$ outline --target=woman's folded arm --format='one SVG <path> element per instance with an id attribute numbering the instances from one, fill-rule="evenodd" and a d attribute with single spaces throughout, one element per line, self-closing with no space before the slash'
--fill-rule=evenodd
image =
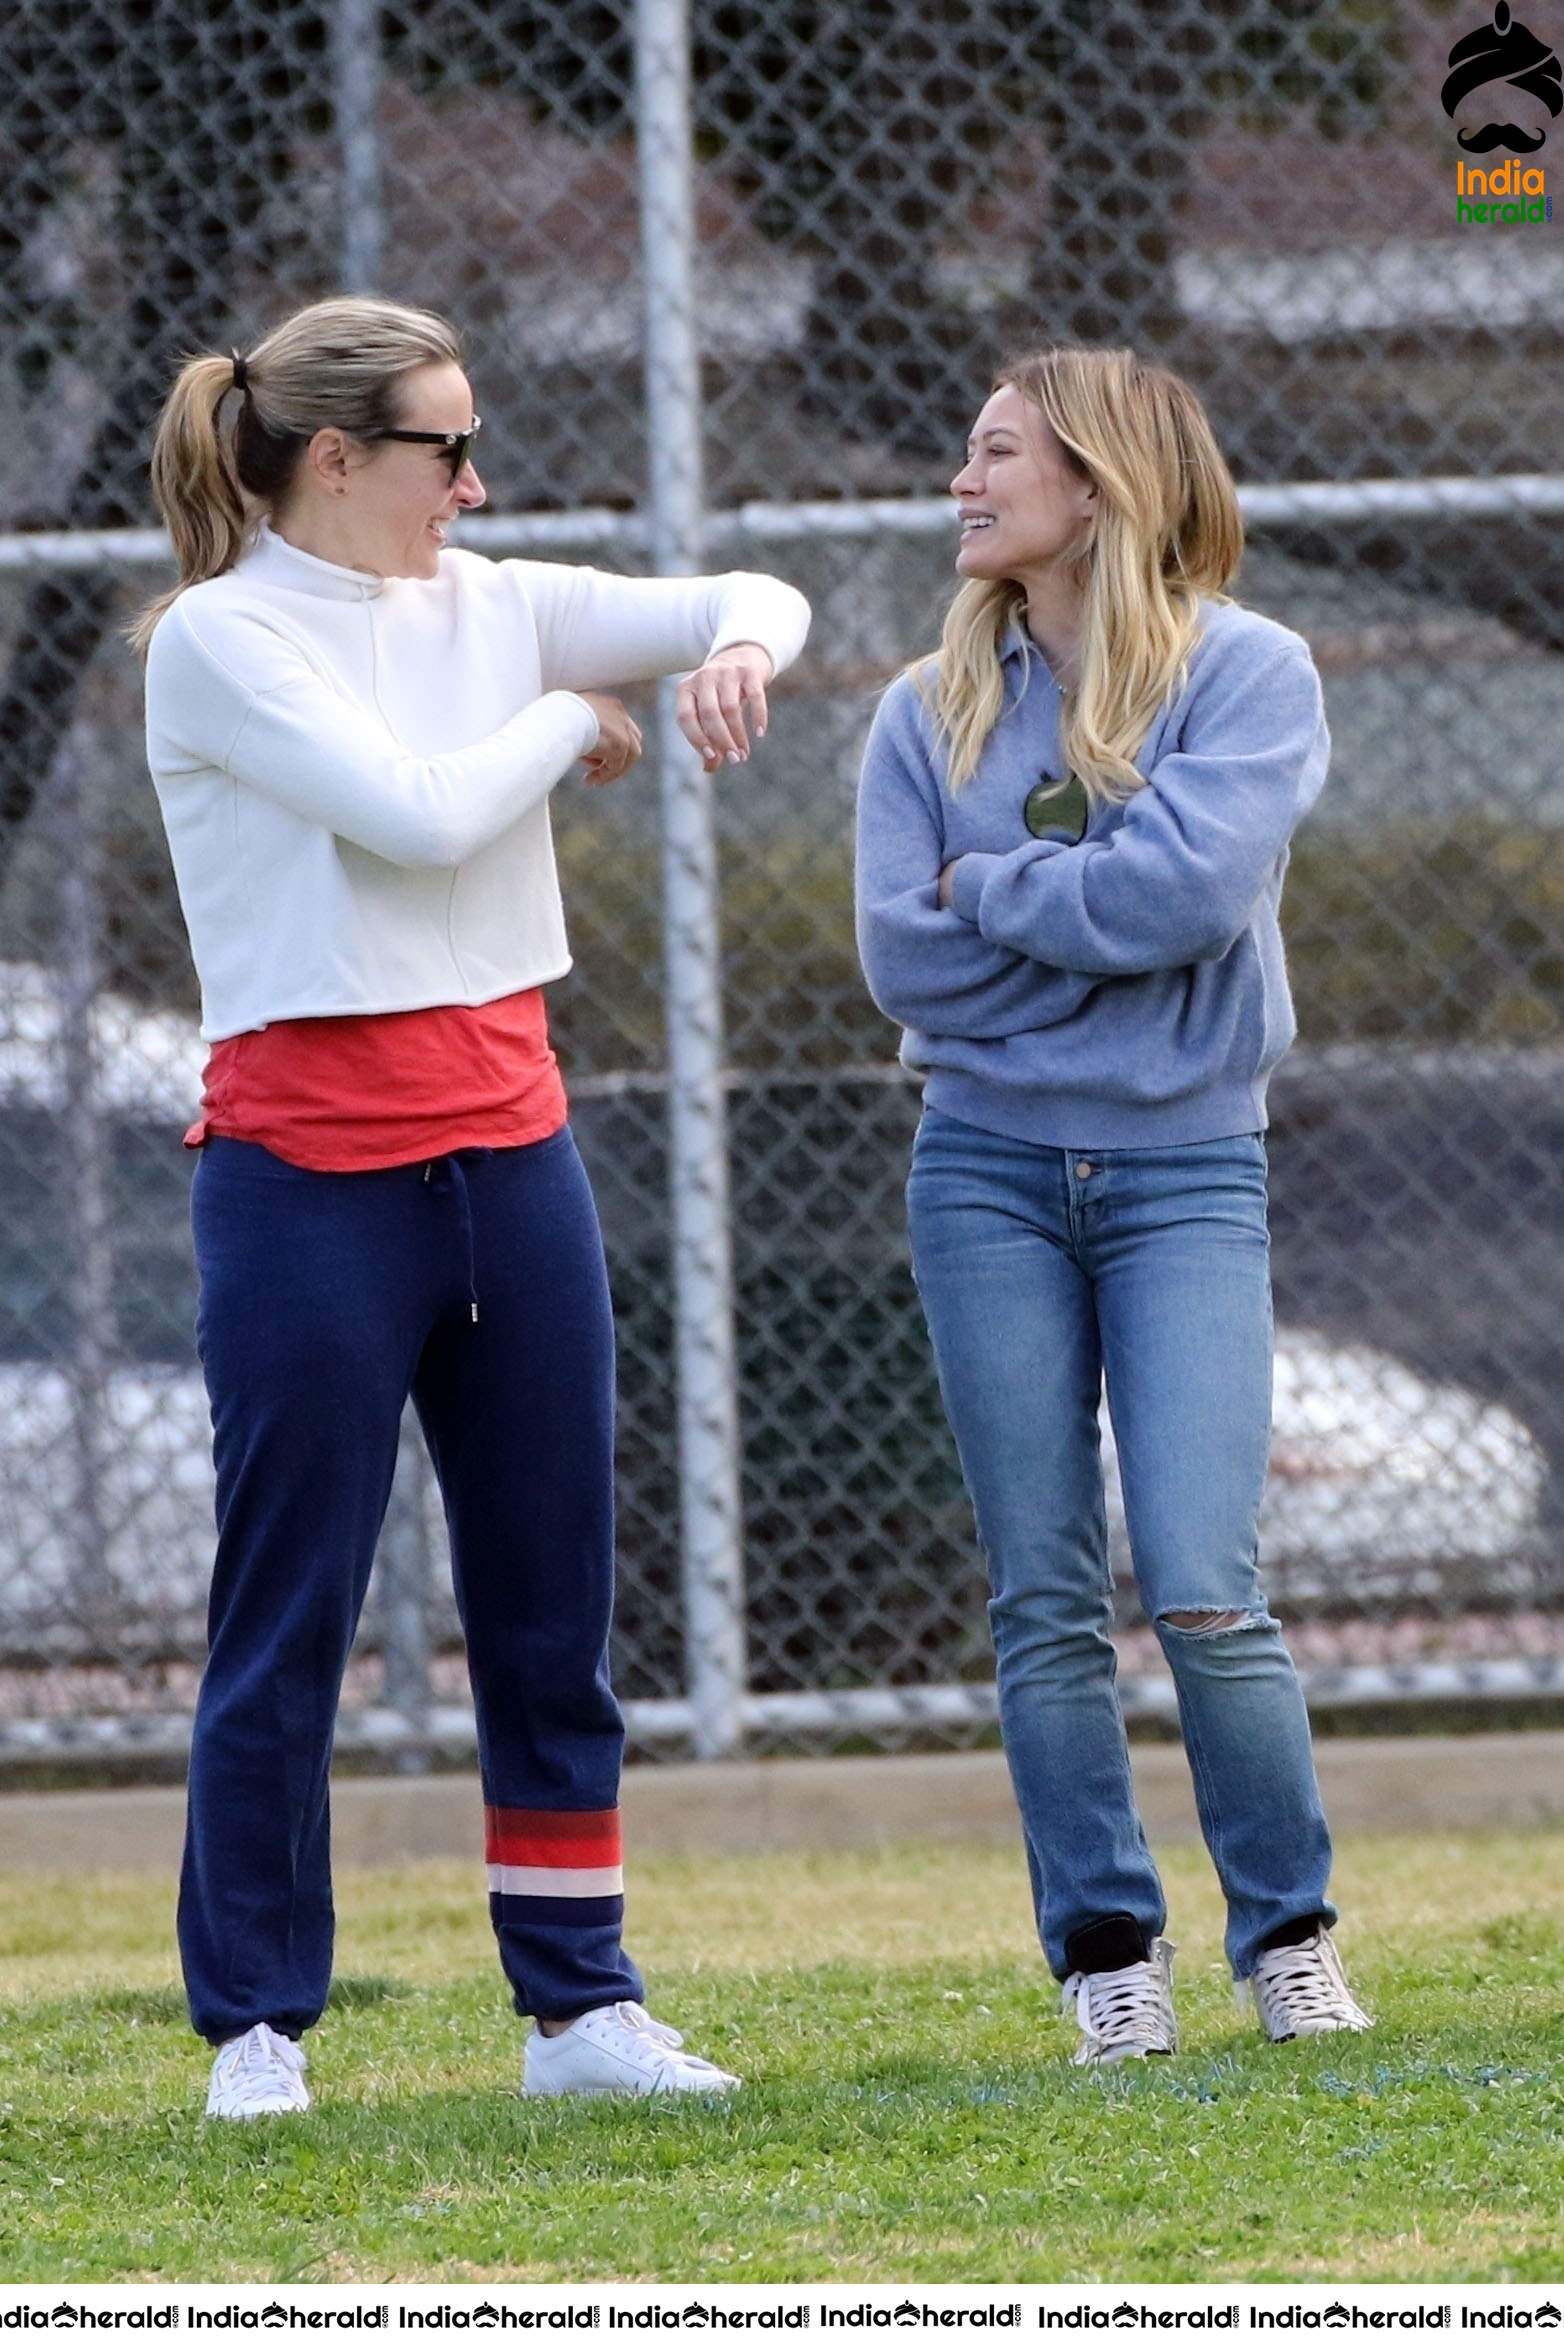
<path id="1" fill-rule="evenodd" d="M 458 751 L 422 757 L 405 749 L 371 711 L 341 695 L 282 632 L 243 615 L 208 616 L 197 627 L 176 603 L 156 632 L 150 656 L 162 734 L 153 764 L 168 772 L 183 763 L 218 768 L 263 798 L 393 863 L 411 867 L 454 867 L 502 834 L 552 789 L 575 761 L 595 747 L 599 722 L 588 704 L 570 691 L 547 692 L 487 738 Z"/>
<path id="2" fill-rule="evenodd" d="M 1301 644 L 1242 679 L 1242 707 L 1220 692 L 1194 714 L 1183 747 L 1159 759 L 1146 785 L 1126 803 L 1122 821 L 1105 836 L 1072 846 L 1033 841 L 1005 855 L 971 854 L 957 862 L 951 889 L 953 907 L 981 938 L 1047 965 L 1098 977 L 1136 975 L 1222 957 L 1245 930 L 1295 827 L 1323 781 L 1329 747 L 1317 674 Z"/>
<path id="3" fill-rule="evenodd" d="M 859 951 L 870 993 L 888 1017 L 918 1032 L 992 1041 L 1054 1023 L 1076 1012 L 1093 985 L 983 936 L 969 921 L 938 903 L 938 883 L 945 849 L 936 788 L 915 725 L 888 699 L 877 715 L 865 759 L 859 799 L 856 902 Z"/>

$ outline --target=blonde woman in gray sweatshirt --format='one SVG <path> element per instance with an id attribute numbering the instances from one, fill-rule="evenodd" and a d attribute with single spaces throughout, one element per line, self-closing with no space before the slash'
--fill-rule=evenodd
<path id="1" fill-rule="evenodd" d="M 1329 748 L 1317 675 L 1302 639 L 1226 597 L 1243 543 L 1237 496 L 1202 409 L 1185 384 L 1123 351 L 1053 350 L 1008 367 L 982 411 L 956 479 L 960 580 L 939 653 L 898 680 L 882 702 L 865 757 L 859 812 L 858 930 L 869 984 L 926 1083 L 907 1196 L 914 1267 L 990 1571 L 1001 1725 L 1026 1835 L 1043 1947 L 1080 2029 L 1075 2060 L 1089 2066 L 1173 2053 L 1178 2044 L 1163 1891 L 1136 1812 L 1115 1671 L 1098 1413 L 1106 1381 L 1139 1590 L 1174 1677 L 1202 1826 L 1228 1902 L 1228 1958 L 1271 2040 L 1366 2028 L 1331 1938 L 1330 1849 L 1299 1682 L 1257 1573 L 1256 1528 L 1270 1436 L 1271 1322 L 1264 1139 L 1266 1081 L 1294 1033 L 1277 913 L 1290 836 L 1324 783 Z"/>

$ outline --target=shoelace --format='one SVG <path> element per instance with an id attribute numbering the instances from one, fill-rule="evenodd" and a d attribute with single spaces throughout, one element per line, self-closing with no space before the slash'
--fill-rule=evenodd
<path id="1" fill-rule="evenodd" d="M 222 2056 L 220 2083 L 225 2091 L 235 2093 L 245 2105 L 260 2100 L 274 2087 L 279 2068 L 295 2079 L 301 2076 L 307 2062 L 301 2046 L 263 2025 L 248 2032 L 236 2048 Z"/>
<path id="2" fill-rule="evenodd" d="M 1167 2031 L 1167 2015 L 1161 1975 L 1154 1963 L 1142 1963 L 1111 1973 L 1078 1974 L 1066 1984 L 1065 2007 L 1073 2010 L 1085 2034 L 1109 2045 L 1161 2039 Z"/>
<path id="3" fill-rule="evenodd" d="M 627 2028 L 650 2039 L 653 2043 L 677 2056 L 677 2066 L 687 2071 L 713 2076 L 725 2075 L 715 2063 L 686 2051 L 682 2034 L 670 2026 L 654 2019 L 643 2006 L 632 2002 L 623 2002 L 611 2008 Z"/>
<path id="4" fill-rule="evenodd" d="M 655 2020 L 643 2006 L 627 2000 L 610 2008 L 624 2025 L 637 2033 L 647 2035 L 658 2043 L 675 2050 L 682 2049 L 684 2041 L 681 2033 L 669 2026 Z"/>
<path id="5" fill-rule="evenodd" d="M 1324 2019 L 1343 2023 L 1364 2018 L 1351 1994 L 1339 1958 L 1331 1940 L 1325 1938 L 1273 1950 L 1265 1958 L 1263 1978 L 1254 1983 L 1272 2000 L 1282 2005 L 1288 2018 L 1296 2022 Z"/>

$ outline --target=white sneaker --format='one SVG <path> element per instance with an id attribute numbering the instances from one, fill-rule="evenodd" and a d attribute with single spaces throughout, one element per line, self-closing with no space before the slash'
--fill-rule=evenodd
<path id="1" fill-rule="evenodd" d="M 1173 2054 L 1179 2049 L 1171 1986 L 1173 1944 L 1163 1937 L 1151 1942 L 1150 1958 L 1110 1972 L 1072 1973 L 1063 1986 L 1064 2010 L 1072 2011 L 1083 2036 L 1071 2059 L 1078 2066 L 1114 2066 L 1126 2060 Z"/>
<path id="2" fill-rule="evenodd" d="M 640 2003 L 626 2001 L 590 2010 L 553 2037 L 534 2028 L 525 2044 L 523 2092 L 530 2096 L 625 2094 L 645 2096 L 666 2093 L 725 2094 L 737 2088 L 742 2080 L 685 2051 L 679 2032 L 653 2019 Z"/>
<path id="3" fill-rule="evenodd" d="M 304 2111 L 310 2107 L 310 2097 L 302 2076 L 308 2061 L 301 2045 L 260 2022 L 244 2034 L 222 2044 L 214 2060 L 205 2113 L 210 2118 L 247 2119 L 266 2114 Z"/>
<path id="4" fill-rule="evenodd" d="M 1240 2003 L 1251 1997 L 1267 2038 L 1276 2043 L 1344 2031 L 1364 2032 L 1374 2023 L 1353 1998 L 1329 1929 L 1322 1927 L 1301 1943 L 1274 1948 L 1260 1954 L 1252 1979 L 1236 1983 Z"/>

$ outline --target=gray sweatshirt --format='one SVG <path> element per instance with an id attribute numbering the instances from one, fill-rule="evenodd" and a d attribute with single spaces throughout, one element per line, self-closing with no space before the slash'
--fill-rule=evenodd
<path id="1" fill-rule="evenodd" d="M 1264 1128 L 1267 1079 L 1296 1033 L 1277 914 L 1290 837 L 1325 781 L 1329 745 L 1318 678 L 1305 642 L 1269 619 L 1235 605 L 1205 604 L 1185 687 L 1157 716 L 1136 762 L 1147 783 L 1125 803 L 1096 808 L 1078 844 L 1031 836 L 1023 809 L 1039 779 L 1064 775 L 1057 739 L 1060 694 L 1043 656 L 1018 625 L 1005 646 L 1006 702 L 971 781 L 952 795 L 932 713 L 909 677 L 887 691 L 867 743 L 858 804 L 858 936 L 868 987 L 881 1010 L 905 1028 L 903 1063 L 926 1074 L 927 1104 L 990 1131 L 1060 1148 L 1139 1148 L 1224 1138 Z M 937 906 L 939 871 L 956 861 L 952 909 Z"/>

